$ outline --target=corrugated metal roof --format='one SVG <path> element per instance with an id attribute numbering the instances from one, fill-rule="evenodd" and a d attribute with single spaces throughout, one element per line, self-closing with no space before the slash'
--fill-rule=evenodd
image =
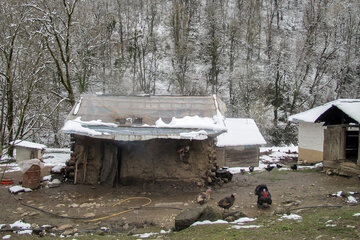
<path id="1" fill-rule="evenodd" d="M 145 124 L 152 125 L 160 118 L 167 123 L 171 121 L 172 117 L 176 117 L 178 118 L 188 116 L 213 117 L 216 113 L 216 107 L 214 101 L 213 96 L 118 96 L 96 95 L 91 95 L 87 94 L 82 96 L 80 105 L 75 105 L 66 120 L 73 120 L 80 116 L 82 121 L 102 120 L 103 122 L 110 123 L 115 123 L 121 126 L 140 126 Z M 226 110 L 225 105 L 218 99 L 220 110 L 223 114 Z"/>
<path id="2" fill-rule="evenodd" d="M 220 112 L 224 113 L 226 109 L 225 105 L 220 99 L 213 96 L 121 96 L 91 95 L 87 94 L 82 96 L 67 117 L 66 122 L 75 122 L 81 125 L 77 128 L 63 128 L 62 132 L 90 136 L 98 138 L 110 139 L 127 141 L 144 140 L 159 138 L 184 139 L 206 139 L 208 135 L 215 136 L 225 131 L 224 129 L 204 129 L 200 128 L 196 129 L 178 128 L 168 128 L 154 127 L 156 121 L 161 118 L 163 122 L 169 123 L 173 117 L 180 118 L 191 116 L 197 116 L 205 118 L 212 118 L 218 114 L 217 105 Z M 87 124 L 101 119 L 102 124 Z"/>

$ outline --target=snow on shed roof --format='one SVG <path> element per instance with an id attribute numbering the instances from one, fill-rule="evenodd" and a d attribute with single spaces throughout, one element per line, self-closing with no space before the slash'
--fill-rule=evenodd
<path id="1" fill-rule="evenodd" d="M 227 128 L 227 132 L 222 134 L 217 137 L 217 146 L 220 147 L 229 146 L 252 145 L 262 145 L 266 144 L 266 142 L 259 130 L 254 120 L 247 118 L 226 118 L 225 123 Z"/>
<path id="2" fill-rule="evenodd" d="M 16 147 L 21 147 L 35 149 L 39 149 L 39 150 L 47 148 L 46 147 L 46 145 L 36 143 L 28 141 L 22 140 L 17 140 L 10 143 L 10 144 Z"/>
<path id="3" fill-rule="evenodd" d="M 360 123 L 360 99 L 339 99 L 333 101 L 297 114 L 293 115 L 291 115 L 288 119 L 289 121 L 298 122 L 316 122 L 319 117 L 332 107 L 335 107 L 339 109 L 351 118 Z"/>
<path id="4" fill-rule="evenodd" d="M 221 112 L 225 112 L 226 108 L 222 101 L 215 96 L 119 96 L 97 95 L 83 95 L 68 116 L 64 126 L 61 131 L 65 133 L 70 133 L 109 139 L 129 141 L 138 140 L 145 140 L 157 138 L 188 139 L 206 139 L 208 135 L 217 135 L 227 130 L 226 129 Z"/>

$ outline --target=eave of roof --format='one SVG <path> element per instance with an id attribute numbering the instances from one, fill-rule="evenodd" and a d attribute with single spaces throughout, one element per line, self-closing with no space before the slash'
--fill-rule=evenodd
<path id="1" fill-rule="evenodd" d="M 109 139 L 119 141 L 141 141 L 153 139 L 184 139 L 199 140 L 203 140 L 208 138 L 208 136 L 214 137 L 224 132 L 226 130 L 201 129 L 167 128 L 145 127 L 116 127 L 100 125 L 81 125 L 85 128 L 93 131 L 94 134 L 89 133 L 89 131 L 67 130 L 62 130 L 63 133 L 80 135 L 87 136 L 95 138 L 104 139 Z"/>
<path id="2" fill-rule="evenodd" d="M 360 123 L 360 99 L 339 99 L 334 101 L 333 101 L 317 107 L 308 110 L 294 115 L 291 115 L 288 119 L 289 121 L 296 122 L 316 122 L 320 117 L 323 114 L 328 110 L 333 107 L 337 107 L 339 109 L 351 118 Z"/>

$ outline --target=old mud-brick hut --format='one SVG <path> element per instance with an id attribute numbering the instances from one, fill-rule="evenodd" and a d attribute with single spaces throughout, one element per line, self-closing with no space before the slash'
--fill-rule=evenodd
<path id="1" fill-rule="evenodd" d="M 290 116 L 288 120 L 299 123 L 298 133 L 299 161 L 309 164 L 323 161 L 324 168 L 335 172 L 342 175 L 360 175 L 359 127 L 360 119 L 360 99 L 339 99 L 298 114 Z"/>
<path id="2" fill-rule="evenodd" d="M 83 95 L 69 114 L 61 132 L 71 134 L 72 148 L 72 156 L 66 169 L 74 179 L 74 183 L 96 184 L 97 183 L 115 186 L 119 184 L 129 184 L 146 181 L 176 181 L 206 183 L 213 171 L 216 171 L 216 164 L 215 141 L 216 136 L 226 131 L 223 115 L 227 109 L 221 100 L 215 96 L 119 96 L 97 95 Z"/>
<path id="3" fill-rule="evenodd" d="M 227 128 L 227 132 L 222 134 L 218 136 L 216 144 L 217 162 L 220 167 L 240 167 L 259 166 L 259 148 L 267 143 L 266 142 L 259 130 L 254 120 L 247 118 L 226 118 L 225 123 Z"/>

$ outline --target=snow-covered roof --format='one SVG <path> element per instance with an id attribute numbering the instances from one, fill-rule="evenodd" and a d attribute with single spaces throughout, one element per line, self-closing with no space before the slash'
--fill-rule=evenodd
<path id="1" fill-rule="evenodd" d="M 226 118 L 225 123 L 227 128 L 227 132 L 222 134 L 217 137 L 217 147 L 231 146 L 252 145 L 265 145 L 266 142 L 259 130 L 254 120 L 247 118 Z"/>
<path id="2" fill-rule="evenodd" d="M 206 139 L 208 135 L 216 136 L 226 130 L 223 117 L 221 112 L 225 112 L 226 108 L 222 101 L 215 96 L 118 96 L 96 95 L 83 95 L 68 116 L 64 126 L 61 130 L 62 132 L 95 137 L 100 138 L 126 141 L 145 140 L 157 138 L 186 139 L 192 139 L 201 140 Z"/>
<path id="3" fill-rule="evenodd" d="M 46 148 L 46 145 L 36 143 L 28 141 L 22 140 L 17 140 L 10 143 L 10 144 L 16 147 L 22 147 L 26 148 L 37 149 L 41 150 Z"/>
<path id="4" fill-rule="evenodd" d="M 360 123 L 360 99 L 339 99 L 311 109 L 291 116 L 287 119 L 290 121 L 297 122 L 316 122 L 325 112 L 334 107 L 338 108 L 340 110 L 346 114 L 348 116 L 359 123 Z"/>

